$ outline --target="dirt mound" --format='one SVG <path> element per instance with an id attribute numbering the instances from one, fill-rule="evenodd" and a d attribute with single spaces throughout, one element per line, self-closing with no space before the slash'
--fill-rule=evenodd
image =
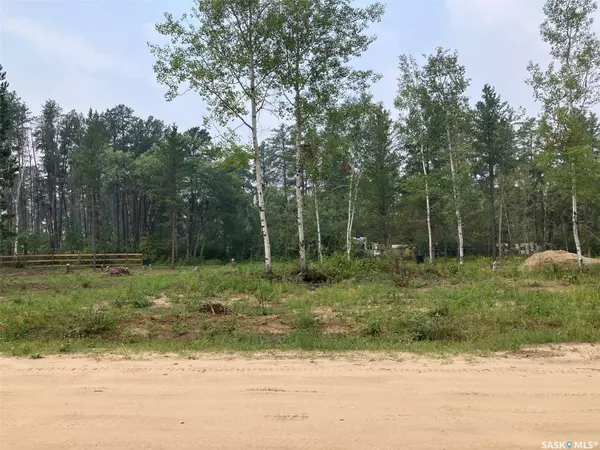
<path id="1" fill-rule="evenodd" d="M 549 266 L 555 264 L 563 266 L 570 266 L 572 267 L 577 266 L 577 256 L 576 254 L 561 250 L 554 251 L 553 250 L 543 252 L 534 254 L 525 261 L 523 267 L 527 269 L 531 269 L 540 267 Z M 600 260 L 591 258 L 583 257 L 583 265 L 596 264 L 600 264 Z"/>

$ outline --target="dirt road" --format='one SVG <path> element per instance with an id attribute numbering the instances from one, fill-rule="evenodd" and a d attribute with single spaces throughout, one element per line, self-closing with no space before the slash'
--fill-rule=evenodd
<path id="1" fill-rule="evenodd" d="M 444 360 L 436 360 L 404 355 L 392 357 L 357 355 L 323 359 L 267 357 L 245 358 L 202 357 L 190 359 L 163 356 L 132 360 L 105 357 L 98 360 L 82 357 L 50 357 L 37 360 L 0 358 L 0 446 L 1 450 L 42 449 L 101 449 L 105 450 L 146 449 L 344 449 L 541 449 L 544 441 L 585 441 L 586 445 L 600 441 L 600 347 L 569 346 L 558 353 L 554 350 L 540 350 L 508 357 Z"/>

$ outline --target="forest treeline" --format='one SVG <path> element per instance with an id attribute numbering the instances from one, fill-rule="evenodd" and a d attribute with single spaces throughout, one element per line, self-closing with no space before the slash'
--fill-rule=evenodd
<path id="1" fill-rule="evenodd" d="M 437 255 L 456 256 L 461 264 L 465 255 L 487 255 L 494 259 L 523 242 L 545 249 L 563 249 L 594 256 L 600 252 L 600 122 L 594 111 L 600 98 L 600 42 L 592 30 L 596 0 L 546 0 L 540 37 L 549 45 L 553 62 L 546 68 L 530 62 L 528 84 L 542 112 L 531 118 L 517 105 L 508 105 L 492 85 L 481 86 L 480 98 L 467 97 L 470 80 L 457 52 L 439 47 L 419 58 L 400 55 L 397 92 L 392 92 L 396 114 L 371 98 L 368 87 L 379 78 L 374 72 L 355 70 L 351 64 L 376 39 L 367 30 L 385 14 L 381 4 L 358 8 L 349 0 L 196 0 L 189 14 L 179 19 L 169 14 L 155 29 L 171 41 L 165 46 L 150 44 L 157 80 L 168 88 L 167 100 L 187 89 L 196 93 L 207 103 L 207 121 L 248 131 L 249 142 L 232 132 L 212 136 L 201 126 L 182 131 L 153 117 L 139 118 L 133 109 L 121 104 L 105 111 L 64 111 L 55 100 L 47 100 L 37 117 L 10 87 L 3 68 L 0 74 L 0 254 L 89 251 L 142 252 L 152 258 L 177 260 L 236 259 L 265 259 L 265 269 L 270 272 L 272 259 L 297 258 L 303 271 L 308 262 L 341 251 L 351 258 L 353 236 L 365 236 L 370 243 L 409 245 L 434 262 Z M 281 125 L 259 140 L 260 118 L 267 112 L 281 118 Z"/>

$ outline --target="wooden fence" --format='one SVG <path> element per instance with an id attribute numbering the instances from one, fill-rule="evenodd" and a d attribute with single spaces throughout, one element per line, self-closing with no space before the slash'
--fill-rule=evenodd
<path id="1" fill-rule="evenodd" d="M 90 253 L 83 254 L 75 253 L 73 254 L 33 254 L 13 256 L 13 255 L 4 256 L 0 255 L 0 267 L 14 267 L 21 266 L 44 267 L 59 267 L 68 265 L 75 266 L 87 266 L 92 267 L 94 264 L 94 254 Z M 95 258 L 96 267 L 103 265 L 114 266 L 141 265 L 143 256 L 141 253 L 96 253 Z"/>

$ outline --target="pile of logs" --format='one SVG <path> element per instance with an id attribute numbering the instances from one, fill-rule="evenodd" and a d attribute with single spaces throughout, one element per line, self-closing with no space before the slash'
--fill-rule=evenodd
<path id="1" fill-rule="evenodd" d="M 103 269 L 106 275 L 111 276 L 118 276 L 131 275 L 131 274 L 130 270 L 126 267 L 114 267 L 104 266 Z"/>

